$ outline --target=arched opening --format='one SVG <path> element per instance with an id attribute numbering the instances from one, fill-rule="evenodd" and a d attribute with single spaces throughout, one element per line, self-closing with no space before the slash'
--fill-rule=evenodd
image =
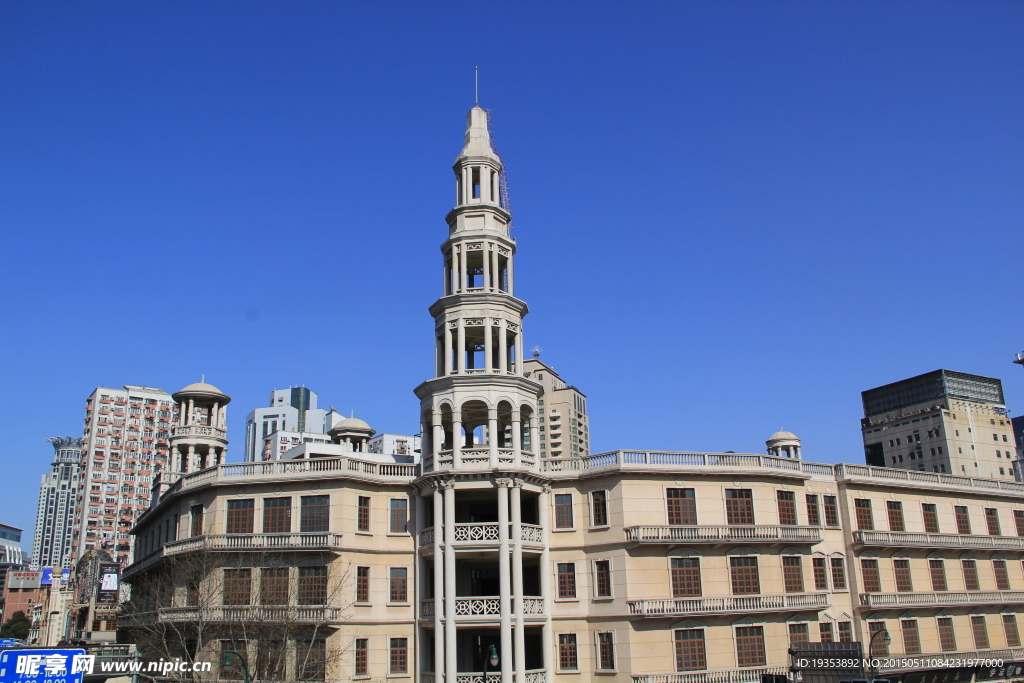
<path id="1" fill-rule="evenodd" d="M 482 401 L 468 401 L 462 405 L 461 411 L 463 439 L 462 449 L 470 449 L 487 443 L 486 429 L 488 420 L 488 405 Z"/>
<path id="2" fill-rule="evenodd" d="M 442 404 L 438 409 L 441 417 L 442 435 L 442 442 L 434 445 L 434 452 L 445 451 L 451 451 L 453 442 L 453 419 L 451 406 L 447 404 Z"/>
<path id="3" fill-rule="evenodd" d="M 498 437 L 497 446 L 499 448 L 509 449 L 513 448 L 513 436 L 512 431 L 513 427 L 512 420 L 512 414 L 513 408 L 510 402 L 502 400 L 498 405 L 497 411 L 498 427 L 496 436 Z"/>
<path id="4" fill-rule="evenodd" d="M 535 445 L 532 438 L 534 422 L 534 412 L 531 406 L 525 404 L 520 407 L 521 451 L 536 455 Z"/>

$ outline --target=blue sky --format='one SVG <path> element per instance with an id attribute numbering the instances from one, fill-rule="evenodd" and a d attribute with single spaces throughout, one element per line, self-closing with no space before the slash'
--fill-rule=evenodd
<path id="1" fill-rule="evenodd" d="M 301 383 L 382 431 L 414 432 L 418 407 L 411 389 L 432 372 L 432 323 L 425 308 L 440 294 L 443 219 L 454 197 L 451 170 L 473 95 L 473 66 L 481 67 L 480 104 L 492 110 L 495 139 L 508 168 L 518 244 L 517 293 L 530 304 L 526 343 L 589 396 L 594 451 L 629 448 L 758 452 L 781 425 L 801 435 L 808 460 L 860 462 L 860 390 L 942 367 L 1003 378 L 1011 407 L 1024 408 L 1024 374 L 1009 359 L 1024 346 L 1019 300 L 1024 138 L 1024 5 L 1006 2 L 474 2 L 302 2 L 0 3 L 0 256 L 4 494 L 0 499 L 0 521 L 31 528 L 39 479 L 50 459 L 49 436 L 81 433 L 85 399 L 96 385 L 146 384 L 175 391 L 202 375 L 233 397 L 228 422 L 234 459 L 241 458 L 244 416 L 274 389 Z"/>

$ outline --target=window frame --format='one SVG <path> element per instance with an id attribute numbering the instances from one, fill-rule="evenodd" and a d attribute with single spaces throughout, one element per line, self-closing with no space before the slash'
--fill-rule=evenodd
<path id="1" fill-rule="evenodd" d="M 756 526 L 756 519 L 753 498 L 753 489 L 731 488 L 725 488 L 723 498 L 725 502 L 726 522 L 727 526 Z M 729 495 L 743 493 L 749 495 Z M 749 521 L 741 521 L 749 518 Z"/>
<path id="2" fill-rule="evenodd" d="M 874 530 L 873 511 L 871 503 L 871 499 L 863 498 L 854 498 L 855 522 L 858 530 Z"/>
<path id="3" fill-rule="evenodd" d="M 282 535 L 292 534 L 292 496 L 271 496 L 261 498 L 262 508 L 262 525 L 261 529 L 263 534 Z M 283 529 L 286 525 L 287 530 L 276 530 L 279 523 Z M 287 501 L 287 505 L 279 505 L 277 501 Z M 279 515 L 277 511 L 284 511 Z M 278 515 L 282 518 L 277 519 Z M 267 529 L 269 525 L 271 530 Z"/>
<path id="4" fill-rule="evenodd" d="M 679 629 L 673 629 L 673 636 L 675 667 L 675 672 L 700 671 L 707 669 L 707 656 L 705 630 L 704 628 L 681 628 Z M 700 642 L 699 653 L 685 653 L 683 643 L 689 641 Z M 695 662 L 695 666 L 685 666 L 685 660 L 687 656 L 694 656 L 699 657 L 700 662 Z M 700 633 L 700 638 L 684 638 L 680 636 L 685 633 Z"/>
<path id="5" fill-rule="evenodd" d="M 922 650 L 918 620 L 914 619 L 900 619 L 900 627 L 901 637 L 903 642 L 904 654 L 921 654 Z M 912 633 L 913 635 L 913 643 L 907 636 Z M 914 624 L 908 628 L 907 624 Z"/>
<path id="6" fill-rule="evenodd" d="M 784 592 L 788 594 L 797 594 L 805 592 L 805 584 L 802 559 L 802 555 L 781 555 L 781 563 Z"/>
<path id="7" fill-rule="evenodd" d="M 370 598 L 371 594 L 370 587 L 371 565 L 360 565 L 356 567 L 355 598 L 354 603 L 358 605 L 366 605 L 370 604 Z M 362 569 L 365 569 L 365 576 L 361 575 Z M 359 599 L 365 594 L 365 599 Z"/>
<path id="8" fill-rule="evenodd" d="M 610 631 L 599 631 L 595 632 L 595 671 L 604 674 L 616 672 L 617 659 L 615 649 L 615 645 L 614 630 Z"/>
<path id="9" fill-rule="evenodd" d="M 939 519 L 937 509 L 937 505 L 933 503 L 922 503 L 922 516 L 925 533 L 940 533 Z"/>
<path id="10" fill-rule="evenodd" d="M 593 600 L 606 600 L 613 599 L 612 573 L 611 558 L 600 558 L 592 561 L 593 583 Z M 602 577 L 601 565 L 605 566 L 605 575 Z M 602 588 L 606 589 L 607 593 L 601 593 Z"/>
<path id="11" fill-rule="evenodd" d="M 576 580 L 576 562 L 555 562 L 556 576 L 556 601 L 573 601 L 578 600 L 578 583 Z M 563 588 L 571 588 L 571 595 L 563 595 Z M 561 567 L 571 567 L 571 572 L 562 572 Z M 571 577 L 571 579 L 566 579 L 563 584 L 563 576 Z"/>
<path id="12" fill-rule="evenodd" d="M 590 506 L 590 529 L 607 529 L 610 525 L 609 502 L 608 489 L 602 489 L 589 490 L 588 495 Z M 597 496 L 601 496 L 600 501 Z"/>
<path id="13" fill-rule="evenodd" d="M 329 533 L 330 529 L 330 495 L 326 494 L 315 494 L 306 496 L 300 496 L 299 507 L 299 524 L 300 528 L 299 533 Z M 321 498 L 326 499 L 326 506 L 322 506 L 318 504 L 307 503 L 307 501 Z M 320 514 L 323 514 L 323 528 L 307 528 L 313 526 L 319 526 L 319 524 L 313 524 L 320 521 Z M 314 510 L 321 507 L 326 507 L 323 513 Z"/>
<path id="14" fill-rule="evenodd" d="M 738 668 L 759 667 L 766 667 L 767 657 L 765 638 L 763 625 L 733 626 L 733 638 L 736 660 Z M 754 653 L 747 653 L 741 652 L 748 644 L 753 646 Z M 752 659 L 750 655 L 759 656 L 759 659 Z M 745 664 L 742 659 L 745 655 L 748 660 Z M 741 631 L 750 633 L 745 633 L 741 635 Z"/>
<path id="15" fill-rule="evenodd" d="M 729 557 L 730 583 L 731 595 L 754 595 L 761 594 L 760 583 L 758 555 L 736 555 Z M 737 591 L 737 587 L 743 587 L 745 584 L 753 587 L 754 590 L 746 591 Z M 738 569 L 748 569 L 752 567 L 754 572 L 741 572 L 739 577 L 736 571 Z M 744 564 L 734 565 L 734 562 L 742 561 L 745 562 L 752 560 L 753 564 Z M 742 574 L 749 574 L 750 576 L 743 577 Z"/>
<path id="16" fill-rule="evenodd" d="M 369 637 L 354 639 L 353 651 L 354 655 L 353 660 L 353 678 L 358 678 L 369 677 Z M 360 643 L 363 643 L 363 647 L 360 647 Z"/>
<path id="17" fill-rule="evenodd" d="M 225 527 L 225 533 L 229 535 L 252 535 L 255 531 L 255 499 L 251 498 L 227 500 Z M 240 505 L 245 503 L 249 505 Z"/>
<path id="18" fill-rule="evenodd" d="M 698 515 L 694 488 L 667 487 L 665 491 L 666 509 L 666 521 L 669 526 L 694 526 L 698 524 Z M 669 494 L 676 491 L 689 492 L 690 495 L 673 496 Z M 673 521 L 674 515 L 680 521 Z M 680 501 L 674 506 L 673 501 Z M 685 521 L 690 518 L 693 521 Z"/>
<path id="19" fill-rule="evenodd" d="M 409 576 L 410 574 L 408 565 L 388 565 L 388 605 L 406 605 L 410 604 L 409 593 Z M 395 599 L 396 591 L 396 585 L 401 587 L 401 599 Z M 393 574 L 399 571 L 405 572 L 403 576 L 394 576 Z"/>
<path id="20" fill-rule="evenodd" d="M 839 508 L 838 496 L 833 495 L 822 495 L 822 505 L 824 525 L 827 528 L 841 528 L 842 523 Z"/>
<path id="21" fill-rule="evenodd" d="M 410 676 L 410 660 L 409 637 L 406 635 L 388 636 L 388 677 L 401 676 Z M 396 652 L 401 654 L 402 669 L 396 670 L 395 666 L 396 662 Z M 400 641 L 404 644 L 396 648 L 396 641 Z"/>
<path id="22" fill-rule="evenodd" d="M 990 536 L 1001 536 L 1001 523 L 998 512 L 998 508 L 985 508 L 985 516 L 987 529 Z"/>
<path id="23" fill-rule="evenodd" d="M 372 497 L 368 496 L 357 496 L 356 517 L 356 534 L 372 534 Z M 362 504 L 365 500 L 366 504 Z"/>
<path id="24" fill-rule="evenodd" d="M 795 492 L 788 490 L 776 489 L 776 504 L 778 519 L 779 526 L 799 526 L 799 519 L 797 509 Z"/>
<path id="25" fill-rule="evenodd" d="M 688 557 L 669 557 L 670 586 L 673 599 L 696 597 L 701 597 L 703 588 L 702 583 L 700 556 L 690 556 Z M 681 589 L 696 584 L 697 593 L 688 593 Z M 691 561 L 696 563 L 696 567 L 675 566 L 676 562 L 683 564 Z M 696 582 L 689 580 L 688 576 L 695 567 Z"/>
<path id="26" fill-rule="evenodd" d="M 579 672 L 579 638 L 577 632 L 559 632 L 557 640 L 558 651 L 557 656 L 557 663 L 558 671 L 573 672 Z M 571 657 L 573 666 L 569 667 L 563 665 L 567 660 L 567 656 Z M 568 641 L 571 637 L 571 642 L 563 642 L 563 640 Z"/>
<path id="27" fill-rule="evenodd" d="M 389 497 L 388 514 L 388 535 L 401 536 L 409 534 L 409 503 L 408 498 L 402 497 Z M 402 503 L 397 508 L 396 503 Z M 395 514 L 398 512 L 402 513 L 399 515 Z"/>
<path id="28" fill-rule="evenodd" d="M 574 500 L 572 492 L 566 493 L 555 493 L 552 495 L 553 515 L 554 523 L 551 531 L 571 531 L 575 529 L 574 522 Z M 558 499 L 568 497 L 568 503 L 560 502 Z M 569 524 L 562 524 L 565 520 Z"/>

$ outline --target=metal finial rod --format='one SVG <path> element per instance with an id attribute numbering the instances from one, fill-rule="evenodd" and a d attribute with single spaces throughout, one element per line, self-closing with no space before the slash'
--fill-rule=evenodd
<path id="1" fill-rule="evenodd" d="M 477 65 L 475 68 L 475 106 L 479 106 L 479 68 Z"/>

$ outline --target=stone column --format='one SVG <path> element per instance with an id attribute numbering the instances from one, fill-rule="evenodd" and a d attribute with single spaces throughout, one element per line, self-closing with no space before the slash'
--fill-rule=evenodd
<path id="1" fill-rule="evenodd" d="M 194 399 L 190 398 L 188 402 L 188 412 L 186 416 L 186 420 L 185 424 L 190 425 L 194 423 Z"/>
<path id="2" fill-rule="evenodd" d="M 522 447 L 521 440 L 521 425 L 520 412 L 517 408 L 512 410 L 512 437 L 513 463 L 516 468 L 521 466 Z"/>
<path id="3" fill-rule="evenodd" d="M 517 333 L 515 342 L 516 370 L 516 375 L 523 376 L 523 333 L 521 325 Z"/>
<path id="4" fill-rule="evenodd" d="M 498 431 L 497 408 L 488 408 L 488 437 L 487 439 L 488 445 L 489 467 L 493 469 L 499 467 L 498 458 Z"/>
<path id="5" fill-rule="evenodd" d="M 484 292 L 492 291 L 490 279 L 490 243 L 486 241 L 482 243 L 483 281 Z"/>
<path id="6" fill-rule="evenodd" d="M 219 404 L 215 402 L 210 408 L 209 419 L 209 427 L 218 427 Z"/>
<path id="7" fill-rule="evenodd" d="M 458 469 L 461 464 L 461 453 L 465 438 L 462 432 L 461 411 L 453 410 L 452 435 L 452 469 Z"/>
<path id="8" fill-rule="evenodd" d="M 465 327 L 463 318 L 459 318 L 457 322 L 458 323 L 457 336 L 457 348 L 455 356 L 455 364 L 457 374 L 465 374 L 466 364 L 466 352 Z"/>
<path id="9" fill-rule="evenodd" d="M 455 614 L 456 591 L 455 570 L 456 561 L 454 545 L 455 533 L 455 491 L 453 482 L 449 481 L 444 483 L 444 523 L 443 527 L 445 535 L 444 564 L 444 599 L 445 629 L 444 633 L 445 669 L 448 674 L 446 683 L 455 683 L 457 667 L 457 640 Z"/>
<path id="10" fill-rule="evenodd" d="M 491 267 L 494 279 L 494 291 L 501 291 L 500 271 L 499 264 L 499 252 L 497 246 L 490 255 L 492 262 Z"/>
<path id="11" fill-rule="evenodd" d="M 434 626 L 434 658 L 435 666 L 434 670 L 436 683 L 443 683 L 445 672 L 445 641 L 442 616 L 444 612 L 444 558 L 442 554 L 442 535 L 445 531 L 444 520 L 444 504 L 441 483 L 435 481 L 432 499 L 434 520 L 433 531 L 433 567 L 434 571 L 433 580 L 434 614 L 433 620 Z"/>
<path id="12" fill-rule="evenodd" d="M 554 661 L 552 618 L 551 569 L 549 546 L 549 516 L 551 492 L 551 487 L 545 484 L 542 488 L 538 503 L 538 519 L 542 532 L 542 550 L 540 562 L 540 587 L 544 602 L 544 614 L 545 620 L 542 629 L 542 655 L 545 672 L 545 680 L 549 683 L 553 681 Z"/>
<path id="13" fill-rule="evenodd" d="M 484 374 L 491 374 L 492 361 L 491 356 L 492 349 L 491 328 L 491 319 L 488 317 L 484 317 L 483 320 L 484 342 L 484 361 L 483 366 Z"/>
<path id="14" fill-rule="evenodd" d="M 460 274 L 459 272 L 460 283 L 459 287 L 460 291 L 466 288 L 468 283 L 467 274 L 467 254 L 465 246 L 465 243 L 459 245 L 460 261 Z"/>
<path id="15" fill-rule="evenodd" d="M 510 596 L 509 518 L 509 479 L 500 478 L 495 480 L 498 490 L 499 554 L 499 593 L 500 615 L 500 659 L 501 683 L 512 683 L 513 656 Z"/>
<path id="16" fill-rule="evenodd" d="M 443 367 L 443 375 L 446 376 L 452 374 L 452 341 L 453 343 L 451 327 L 447 321 L 444 322 L 444 355 L 442 367 Z"/>
<path id="17" fill-rule="evenodd" d="M 189 472 L 193 466 L 196 457 L 195 452 L 195 446 L 189 444 L 186 458 L 182 472 Z"/>
<path id="18" fill-rule="evenodd" d="M 507 258 L 507 277 L 508 283 L 507 292 L 510 296 L 514 296 L 514 286 L 513 263 L 513 252 L 510 248 L 509 256 Z"/>
<path id="19" fill-rule="evenodd" d="M 530 418 L 530 433 L 531 451 L 536 459 L 540 457 L 540 450 L 539 429 L 536 416 L 535 415 Z"/>
<path id="20" fill-rule="evenodd" d="M 499 361 L 499 368 L 503 376 L 507 373 L 508 357 L 507 336 L 507 327 L 505 321 L 501 320 L 498 330 L 499 338 L 499 352 L 500 356 Z"/>
<path id="21" fill-rule="evenodd" d="M 431 441 L 431 450 L 434 460 L 433 468 L 436 470 L 440 467 L 438 460 L 440 456 L 440 451 L 442 450 L 444 437 L 443 433 L 442 416 L 440 410 L 433 409 L 431 421 L 432 436 Z M 441 517 L 435 517 L 435 525 L 440 518 Z"/>
<path id="22" fill-rule="evenodd" d="M 513 545 L 512 564 L 512 593 L 514 597 L 515 628 L 514 635 L 515 667 L 516 681 L 525 681 L 526 662 L 525 655 L 525 633 L 522 560 L 523 556 L 522 540 L 523 532 L 521 514 L 521 501 L 522 479 L 512 479 L 511 498 L 512 538 Z"/>

